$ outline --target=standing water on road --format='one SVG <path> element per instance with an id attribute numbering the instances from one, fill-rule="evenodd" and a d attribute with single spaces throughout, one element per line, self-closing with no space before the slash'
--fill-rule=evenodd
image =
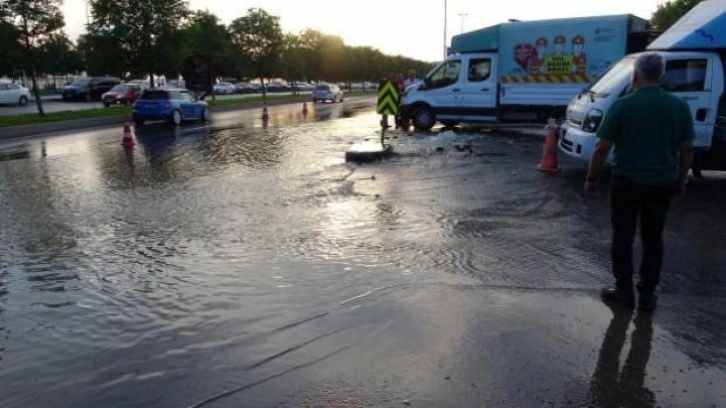
<path id="1" fill-rule="evenodd" d="M 257 111 L 219 114 L 212 126 L 190 125 L 175 129 L 160 124 L 136 129 L 136 148 L 125 151 L 120 145 L 120 128 L 0 145 L 0 407 L 399 407 L 402 402 L 423 407 L 466 407 L 466 406 L 599 406 L 600 401 L 633 399 L 649 406 L 725 406 L 726 342 L 723 337 L 726 292 L 726 221 L 723 216 L 723 179 L 695 185 L 688 199 L 675 203 L 667 234 L 666 266 L 663 275 L 661 310 L 635 335 L 633 348 L 643 362 L 638 381 L 608 384 L 604 361 L 619 359 L 605 334 L 622 326 L 624 336 L 630 320 L 611 320 L 612 312 L 597 300 L 597 287 L 609 282 L 609 225 L 606 198 L 589 199 L 581 191 L 582 171 L 543 175 L 533 169 L 541 152 L 541 138 L 478 131 L 457 136 L 456 141 L 419 134 L 391 139 L 397 154 L 389 160 L 365 165 L 344 162 L 344 153 L 351 143 L 377 140 L 377 118 L 366 103 L 317 105 L 304 117 L 296 105 L 270 108 L 271 122 L 263 127 Z M 645 349 L 635 347 L 635 338 L 647 339 Z"/>

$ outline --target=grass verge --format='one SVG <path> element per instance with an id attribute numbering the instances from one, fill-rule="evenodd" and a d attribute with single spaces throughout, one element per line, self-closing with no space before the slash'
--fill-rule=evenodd
<path id="1" fill-rule="evenodd" d="M 73 111 L 65 111 L 46 113 L 44 117 L 39 117 L 37 113 L 24 114 L 11 116 L 0 116 L 0 128 L 4 127 L 30 125 L 76 120 L 101 118 L 108 117 L 131 115 L 131 108 L 126 106 L 113 106 L 109 108 L 96 108 Z M 210 99 L 205 99 L 211 106 L 225 106 L 239 104 L 246 104 L 261 103 L 265 100 L 260 96 L 253 97 L 244 97 L 228 99 L 221 99 L 214 101 Z M 306 101 L 310 101 L 310 95 L 305 94 L 296 96 L 288 95 L 267 95 L 267 102 L 281 101 L 299 102 Z M 345 96 L 371 95 L 371 92 L 347 92 Z"/>
<path id="2" fill-rule="evenodd" d="M 0 127 L 18 126 L 48 123 L 75 120 L 100 118 L 104 117 L 121 116 L 132 113 L 130 107 L 120 106 L 107 108 L 96 108 L 83 110 L 71 111 L 50 112 L 41 117 L 36 113 L 24 114 L 12 116 L 0 116 Z"/>

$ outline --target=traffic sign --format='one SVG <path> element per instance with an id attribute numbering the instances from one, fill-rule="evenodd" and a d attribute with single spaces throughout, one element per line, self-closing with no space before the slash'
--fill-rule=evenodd
<path id="1" fill-rule="evenodd" d="M 384 115 L 397 115 L 398 113 L 399 93 L 392 81 L 380 81 L 378 89 L 378 94 L 377 113 Z"/>

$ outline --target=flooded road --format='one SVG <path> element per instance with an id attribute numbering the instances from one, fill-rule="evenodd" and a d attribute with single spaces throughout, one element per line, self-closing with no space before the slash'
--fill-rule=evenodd
<path id="1" fill-rule="evenodd" d="M 541 174 L 533 170 L 542 151 L 541 138 L 494 132 L 469 132 L 446 138 L 430 134 L 400 135 L 390 140 L 397 154 L 383 162 L 361 165 L 344 162 L 344 152 L 353 142 L 375 141 L 378 119 L 368 98 L 351 98 L 344 104 L 315 105 L 306 117 L 297 104 L 270 108 L 270 123 L 261 123 L 259 110 L 218 114 L 210 127 L 192 123 L 178 129 L 154 125 L 136 129 L 136 147 L 129 152 L 121 147 L 121 128 L 0 144 L 0 352 L 0 407 L 371 407 L 590 406 L 726 407 L 726 216 L 726 178 L 718 175 L 693 185 L 686 199 L 674 203 L 666 233 L 666 254 L 659 309 L 652 317 L 614 313 L 597 299 L 599 286 L 609 283 L 609 230 L 606 195 L 591 200 L 582 194 L 583 171 L 570 166 L 557 175 Z"/>

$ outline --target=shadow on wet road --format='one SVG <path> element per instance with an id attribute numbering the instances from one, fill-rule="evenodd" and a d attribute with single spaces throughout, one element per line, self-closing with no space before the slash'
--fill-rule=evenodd
<path id="1" fill-rule="evenodd" d="M 210 126 L 192 123 L 176 128 L 157 123 L 135 129 L 136 148 L 122 149 L 120 128 L 0 145 L 0 246 L 6 249 L 0 261 L 0 383 L 0 406 L 165 406 L 387 407 L 407 403 L 423 407 L 510 406 L 610 406 L 612 401 L 638 406 L 720 406 L 726 398 L 726 345 L 723 341 L 726 271 L 723 175 L 690 184 L 688 197 L 674 204 L 666 231 L 666 256 L 660 308 L 652 318 L 614 314 L 597 299 L 597 287 L 609 282 L 609 230 L 606 194 L 591 200 L 582 191 L 583 170 L 568 163 L 560 174 L 541 174 L 534 170 L 542 150 L 542 138 L 497 132 L 389 133 L 396 154 L 388 160 L 364 165 L 344 162 L 344 152 L 352 143 L 378 139 L 377 120 L 369 99 L 350 99 L 344 104 L 310 105 L 306 116 L 297 105 L 270 107 L 270 121 L 263 123 L 260 110 L 219 113 Z"/>

